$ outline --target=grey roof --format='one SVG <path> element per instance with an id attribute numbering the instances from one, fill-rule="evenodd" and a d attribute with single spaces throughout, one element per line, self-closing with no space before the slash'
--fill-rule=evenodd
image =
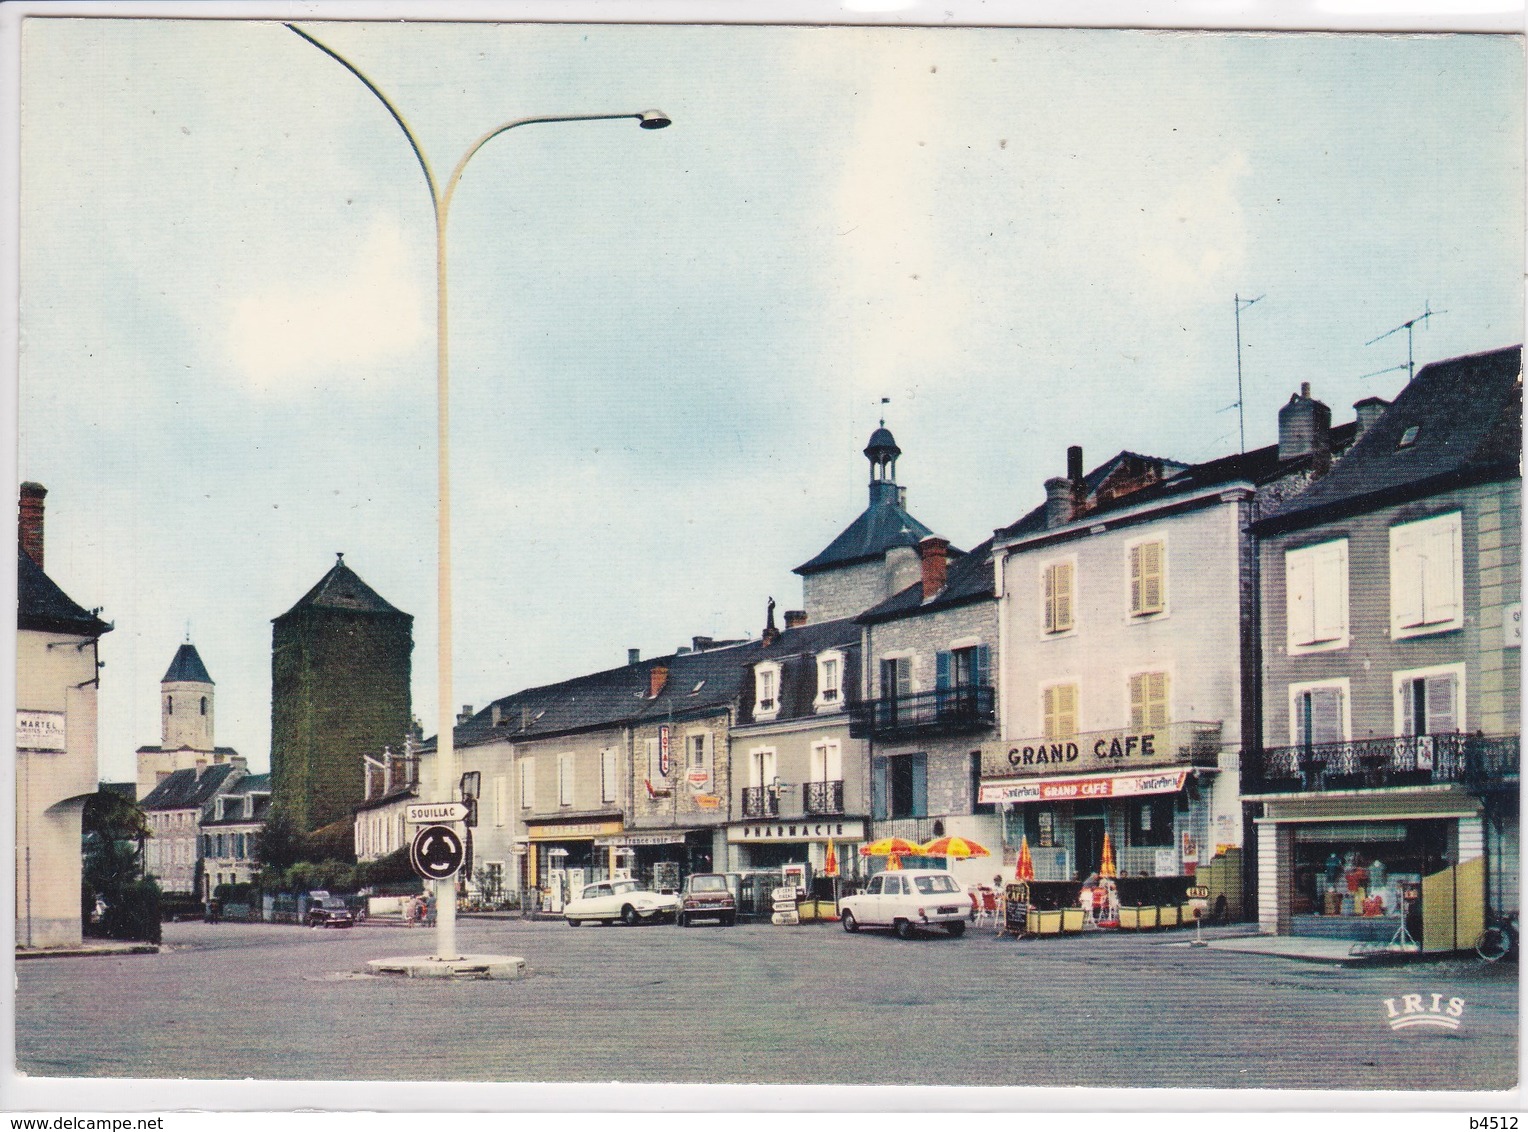
<path id="1" fill-rule="evenodd" d="M 832 568 L 880 558 L 889 550 L 899 546 L 916 547 L 921 540 L 934 533 L 891 498 L 878 498 L 821 552 L 807 562 L 795 568 L 794 573 L 805 576 Z"/>
<path id="2" fill-rule="evenodd" d="M 1410 498 L 1417 498 L 1469 483 L 1519 476 L 1522 450 L 1521 421 L 1521 345 L 1452 359 L 1424 366 L 1330 473 L 1257 524 L 1257 532 L 1265 534 L 1300 527 Z M 1401 441 L 1414 428 L 1413 441 L 1402 448 Z"/>
<path id="3" fill-rule="evenodd" d="M 18 599 L 17 630 L 54 632 L 95 638 L 111 630 L 111 626 L 70 599 L 44 572 L 25 551 L 18 548 Z"/>
<path id="4" fill-rule="evenodd" d="M 859 670 L 858 657 L 861 641 L 861 629 L 854 619 L 845 619 L 806 625 L 784 631 L 778 639 L 766 647 L 760 644 L 740 673 L 740 682 L 736 689 L 737 721 L 744 726 L 753 722 L 754 690 L 751 672 L 758 663 L 772 661 L 780 663 L 780 677 L 778 686 L 779 710 L 768 723 L 815 716 L 818 686 L 817 655 L 828 650 L 839 650 L 846 654 L 840 677 L 842 703 L 849 703 L 859 698 Z"/>
<path id="5" fill-rule="evenodd" d="M 229 776 L 239 769 L 235 765 L 226 763 L 204 767 L 199 774 L 194 768 L 174 771 L 141 801 L 141 809 L 148 810 L 187 809 L 206 805 L 221 789 Z"/>
<path id="6" fill-rule="evenodd" d="M 855 620 L 863 625 L 898 619 L 994 598 L 995 590 L 992 554 L 993 539 L 989 538 L 966 554 L 950 559 L 944 587 L 929 601 L 922 600 L 922 579 L 859 615 Z"/>
<path id="7" fill-rule="evenodd" d="M 180 682 L 213 683 L 194 645 L 188 642 L 181 645 L 162 679 L 161 683 Z"/>
<path id="8" fill-rule="evenodd" d="M 136 781 L 120 782 L 109 782 L 101 781 L 98 789 L 103 792 L 114 794 L 131 803 L 136 804 L 137 792 L 137 785 Z"/>
<path id="9" fill-rule="evenodd" d="M 310 608 L 352 612 L 388 614 L 412 618 L 382 598 L 350 569 L 339 555 L 336 565 L 290 609 L 275 620 L 279 621 Z"/>

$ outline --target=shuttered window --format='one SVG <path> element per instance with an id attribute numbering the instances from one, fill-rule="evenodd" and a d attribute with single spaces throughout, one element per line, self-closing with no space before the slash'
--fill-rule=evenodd
<path id="1" fill-rule="evenodd" d="M 1461 729 L 1458 707 L 1458 679 L 1452 672 L 1404 679 L 1398 683 L 1399 711 L 1402 735 L 1431 735 L 1451 733 Z"/>
<path id="2" fill-rule="evenodd" d="M 520 805 L 522 809 L 530 809 L 533 805 L 535 789 L 535 769 L 533 756 L 527 756 L 520 762 Z"/>
<path id="3" fill-rule="evenodd" d="M 501 826 L 506 825 L 508 809 L 508 781 L 506 776 L 500 775 L 494 777 L 494 825 Z"/>
<path id="4" fill-rule="evenodd" d="M 1295 689 L 1291 694 L 1292 735 L 1295 745 L 1302 746 L 1346 741 L 1344 721 L 1345 711 L 1345 692 L 1340 685 Z"/>
<path id="5" fill-rule="evenodd" d="M 1066 684 L 1046 687 L 1042 690 L 1043 735 L 1046 740 L 1060 740 L 1074 737 L 1076 733 L 1077 699 L 1077 685 Z"/>
<path id="6" fill-rule="evenodd" d="M 1286 606 L 1288 626 L 1287 641 L 1290 653 L 1344 646 L 1348 641 L 1348 594 L 1347 539 L 1339 539 L 1286 552 Z"/>
<path id="7" fill-rule="evenodd" d="M 1445 631 L 1463 625 L 1462 564 L 1460 512 L 1394 526 L 1390 529 L 1391 609 L 1391 636 L 1402 637 Z"/>
<path id="8" fill-rule="evenodd" d="M 1139 616 L 1162 612 L 1165 606 L 1164 562 L 1165 556 L 1164 545 L 1160 540 L 1138 543 L 1130 548 L 1131 615 Z"/>
<path id="9" fill-rule="evenodd" d="M 1130 729 L 1138 733 L 1166 727 L 1169 721 L 1169 681 L 1167 672 L 1138 673 L 1130 678 Z"/>
<path id="10" fill-rule="evenodd" d="M 1043 570 L 1043 598 L 1045 633 L 1059 633 L 1069 631 L 1074 627 L 1073 613 L 1074 605 L 1074 564 L 1070 561 L 1053 563 Z"/>
<path id="11" fill-rule="evenodd" d="M 566 807 L 572 806 L 574 798 L 574 756 L 569 753 L 558 755 L 558 783 L 559 805 Z"/>
<path id="12" fill-rule="evenodd" d="M 617 750 L 613 748 L 606 748 L 601 751 L 601 798 L 603 802 L 611 802 L 617 800 Z"/>

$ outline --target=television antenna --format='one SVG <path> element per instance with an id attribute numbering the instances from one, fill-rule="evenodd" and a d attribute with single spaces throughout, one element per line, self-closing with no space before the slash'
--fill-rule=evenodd
<path id="1" fill-rule="evenodd" d="M 1237 386 L 1238 401 L 1220 411 L 1226 411 L 1232 408 L 1238 409 L 1239 437 L 1239 452 L 1246 452 L 1245 435 L 1245 419 L 1243 389 L 1242 342 L 1240 331 L 1240 315 L 1243 310 L 1262 300 L 1267 295 L 1262 295 L 1252 299 L 1244 299 L 1237 293 L 1234 297 L 1234 307 L 1236 331 Z"/>
<path id="2" fill-rule="evenodd" d="M 1408 362 L 1403 366 L 1399 364 L 1363 375 L 1363 379 L 1405 369 L 1408 374 L 1408 383 L 1413 379 L 1415 371 L 1414 360 L 1414 329 L 1417 324 L 1425 322 L 1436 315 L 1448 313 L 1447 311 L 1431 312 L 1430 302 L 1425 302 L 1423 313 L 1376 337 L 1365 343 L 1367 347 L 1403 330 L 1407 331 L 1408 351 Z"/>

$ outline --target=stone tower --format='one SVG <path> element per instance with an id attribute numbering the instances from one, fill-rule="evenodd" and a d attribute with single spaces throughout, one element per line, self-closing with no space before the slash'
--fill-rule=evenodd
<path id="1" fill-rule="evenodd" d="M 411 724 L 412 616 L 391 606 L 355 574 L 340 557 L 330 571 L 292 608 L 273 620 L 271 769 L 273 805 L 289 817 L 297 831 L 307 833 L 351 816 L 355 806 L 364 801 L 364 755 L 378 755 L 386 746 L 400 748 Z"/>
<path id="2" fill-rule="evenodd" d="M 214 683 L 195 646 L 188 641 L 180 646 L 161 680 L 160 700 L 161 718 L 161 743 L 156 746 L 144 746 L 137 749 L 136 797 L 141 801 L 175 771 L 220 764 L 239 759 L 236 749 L 215 746 L 214 709 Z"/>

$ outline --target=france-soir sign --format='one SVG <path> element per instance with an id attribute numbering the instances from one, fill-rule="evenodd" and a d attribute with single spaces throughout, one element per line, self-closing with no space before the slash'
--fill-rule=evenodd
<path id="1" fill-rule="evenodd" d="M 431 825 L 421 828 L 416 834 L 410 848 L 410 864 L 416 874 L 427 880 L 445 880 L 455 875 L 464 863 L 465 855 L 465 846 L 460 836 L 447 825 Z"/>

